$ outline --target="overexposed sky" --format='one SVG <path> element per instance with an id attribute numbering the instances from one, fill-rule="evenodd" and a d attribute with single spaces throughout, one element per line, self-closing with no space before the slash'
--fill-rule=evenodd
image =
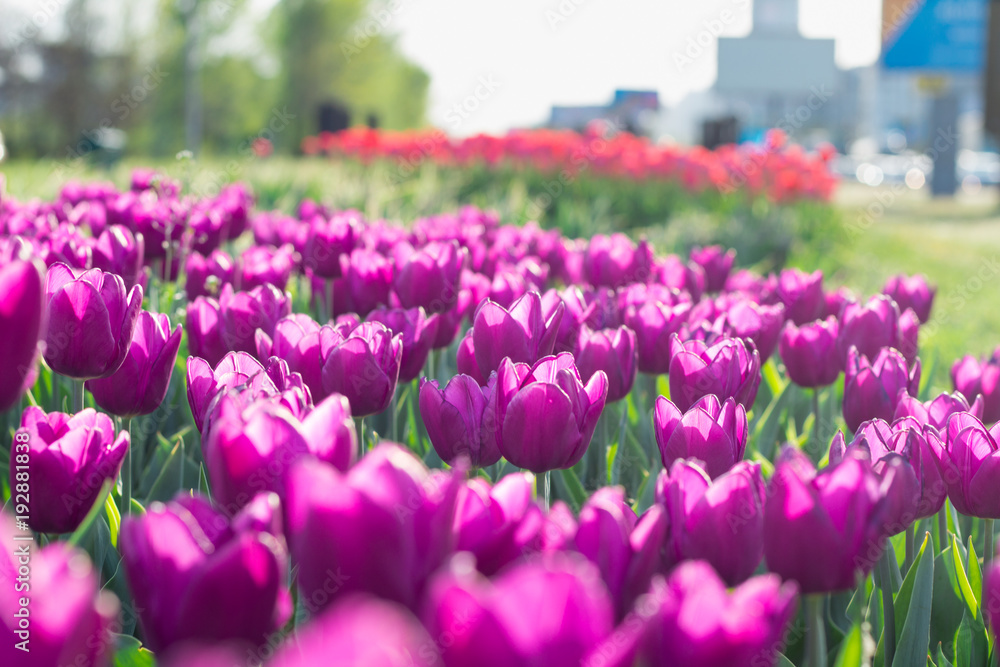
<path id="1" fill-rule="evenodd" d="M 605 104 L 616 88 L 658 89 L 662 102 L 673 105 L 689 93 L 710 87 L 716 76 L 715 33 L 736 37 L 748 34 L 752 25 L 752 6 L 749 0 L 506 0 L 496 3 L 479 0 L 400 0 L 399 10 L 393 14 L 388 29 L 398 35 L 404 52 L 429 72 L 432 78 L 429 121 L 459 135 L 482 131 L 501 132 L 512 126 L 536 124 L 547 119 L 551 105 Z M 837 64 L 844 68 L 874 63 L 880 49 L 881 0 L 800 0 L 799 30 L 806 36 L 835 38 Z M 448 111 L 478 91 L 481 99 L 456 127 L 457 114 Z M 708 45 L 687 62 L 688 39 Z M 492 76 L 495 90 L 480 87 L 479 78 Z"/>

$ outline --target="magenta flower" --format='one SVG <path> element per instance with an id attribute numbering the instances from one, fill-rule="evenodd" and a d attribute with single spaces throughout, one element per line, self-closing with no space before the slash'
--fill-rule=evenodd
<path id="1" fill-rule="evenodd" d="M 399 382 L 408 383 L 417 378 L 423 370 L 436 338 L 440 317 L 436 315 L 428 317 L 422 307 L 408 309 L 396 308 L 391 309 L 381 308 L 371 311 L 366 321 L 383 323 L 394 335 L 400 335 L 402 346 L 402 355 L 399 371 Z"/>
<path id="2" fill-rule="evenodd" d="M 943 393 L 931 401 L 923 403 L 901 390 L 893 419 L 898 420 L 904 417 L 913 417 L 917 423 L 933 426 L 939 432 L 945 432 L 950 416 L 955 413 L 968 412 L 978 419 L 982 420 L 984 405 L 982 395 L 977 394 L 974 402 L 971 406 L 962 394 L 957 392 L 953 394 Z"/>
<path id="3" fill-rule="evenodd" d="M 597 371 L 585 386 L 571 354 L 564 353 L 544 358 L 531 367 L 504 359 L 498 373 L 495 398 L 497 402 L 498 444 L 502 455 L 513 465 L 538 473 L 572 466 L 579 462 L 589 445 L 607 397 L 608 381 L 603 371 Z"/>
<path id="4" fill-rule="evenodd" d="M 750 577 L 763 559 L 763 508 L 765 497 L 765 487 L 759 464 L 741 461 L 712 481 L 699 461 L 677 459 L 668 470 L 661 471 L 656 484 L 656 500 L 665 506 L 669 533 L 666 549 L 667 564 L 671 566 L 685 560 L 706 560 L 729 586 L 735 586 Z"/>
<path id="5" fill-rule="evenodd" d="M 723 290 L 736 257 L 736 251 L 731 249 L 727 251 L 721 246 L 696 247 L 691 250 L 689 256 L 691 261 L 701 267 L 705 273 L 705 289 L 709 292 L 717 292 Z"/>
<path id="6" fill-rule="evenodd" d="M 30 262 L 15 260 L 0 267 L 0 413 L 10 409 L 20 401 L 21 397 L 34 383 L 37 373 L 38 344 L 43 324 L 43 292 L 41 276 L 37 267 Z"/>
<path id="7" fill-rule="evenodd" d="M 849 354 L 845 374 L 843 415 L 848 428 L 854 433 L 864 421 L 877 418 L 886 421 L 893 419 L 902 390 L 912 395 L 917 394 L 920 380 L 920 362 L 918 358 L 911 371 L 900 352 L 893 348 L 883 348 L 872 363 L 853 346 Z"/>
<path id="8" fill-rule="evenodd" d="M 286 479 L 285 530 L 292 555 L 299 568 L 298 581 L 302 599 L 315 611 L 352 592 L 364 592 L 414 608 L 422 597 L 429 576 L 442 565 L 454 542 L 455 503 L 463 472 L 428 471 L 410 452 L 393 443 L 382 443 L 345 473 L 308 457 L 293 464 Z M 332 582 L 330 573 L 336 573 L 339 580 Z"/>
<path id="9" fill-rule="evenodd" d="M 244 386 L 255 394 L 275 395 L 280 392 L 259 361 L 248 354 L 241 352 L 236 353 L 230 352 L 213 368 L 206 360 L 196 357 L 189 357 L 187 363 L 187 397 L 194 421 L 199 432 L 203 431 L 205 422 L 208 418 L 212 402 L 224 388 L 239 388 Z"/>
<path id="10" fill-rule="evenodd" d="M 541 299 L 537 292 L 529 292 L 517 300 L 508 310 L 489 300 L 482 303 L 477 310 L 470 333 L 473 343 L 473 348 L 480 375 L 485 376 L 498 369 L 503 358 L 510 358 L 512 362 L 533 364 L 543 357 L 552 353 L 564 309 L 560 304 L 548 319 L 543 319 Z"/>
<path id="11" fill-rule="evenodd" d="M 74 415 L 55 412 L 47 414 L 38 407 L 30 406 L 23 412 L 19 432 L 28 440 L 11 449 L 10 481 L 12 489 L 17 489 L 18 465 L 26 465 L 30 488 L 27 505 L 28 523 L 35 531 L 49 533 L 69 533 L 76 530 L 95 502 L 105 481 L 116 479 L 130 443 L 127 430 L 117 434 L 109 417 L 92 409 L 85 409 Z M 26 454 L 26 459 L 18 458 Z"/>
<path id="12" fill-rule="evenodd" d="M 983 412 L 982 417 L 985 422 L 990 423 L 1000 420 L 1000 347 L 990 356 L 981 361 L 971 356 L 965 356 L 954 364 L 951 370 L 951 376 L 955 390 L 963 395 L 968 402 L 973 402 L 978 395 L 982 397 L 983 403 Z"/>
<path id="13" fill-rule="evenodd" d="M 553 667 L 579 667 L 590 650 L 611 633 L 614 621 L 612 603 L 594 565 L 574 554 L 553 554 L 513 566 L 490 581 L 477 574 L 471 564 L 458 557 L 434 579 L 429 589 L 422 617 L 431 636 L 448 637 L 451 641 L 441 642 L 443 662 L 448 667 L 499 667 L 505 665 L 525 665 Z"/>
<path id="14" fill-rule="evenodd" d="M 0 624 L 0 662 L 6 665 L 22 665 L 26 667 L 75 664 L 102 665 L 109 664 L 114 647 L 113 631 L 117 622 L 118 602 L 114 593 L 101 591 L 99 575 L 86 556 L 63 543 L 55 542 L 44 548 L 37 548 L 27 531 L 18 532 L 10 515 L 3 512 L 0 516 L 0 583 L 0 605 L 6 616 Z M 27 560 L 30 564 L 30 583 L 22 589 L 18 583 Z M 22 630 L 18 618 L 22 609 L 28 621 L 28 629 Z"/>
<path id="15" fill-rule="evenodd" d="M 396 261 L 397 271 L 392 286 L 403 308 L 423 307 L 427 313 L 432 315 L 452 309 L 457 304 L 463 267 L 466 261 L 467 250 L 458 246 L 457 242 L 438 242 L 434 241 L 408 254 L 403 251 L 411 249 L 406 246 L 399 246 L 404 250 L 397 252 Z"/>
<path id="16" fill-rule="evenodd" d="M 975 417 L 966 413 L 956 413 L 949 419 L 945 444 L 942 450 L 941 461 L 942 476 L 948 490 L 948 496 L 957 511 L 968 516 L 993 519 L 1000 518 L 1000 437 L 1000 424 L 989 430 Z"/>
<path id="17" fill-rule="evenodd" d="M 637 369 L 636 336 L 632 330 L 624 326 L 613 330 L 609 329 L 594 331 L 583 324 L 577 342 L 575 356 L 581 379 L 586 383 L 599 371 L 603 371 L 608 379 L 608 402 L 614 402 L 625 398 L 631 390 L 636 377 Z"/>
<path id="18" fill-rule="evenodd" d="M 679 409 L 686 411 L 703 397 L 713 393 L 720 401 L 732 398 L 746 408 L 752 407 L 761 379 L 761 364 L 759 355 L 752 343 L 748 346 L 742 339 L 725 338 L 710 346 L 699 340 L 690 340 L 683 343 L 676 334 L 671 339 L 671 357 L 669 375 L 671 399 Z"/>
<path id="19" fill-rule="evenodd" d="M 46 282 L 46 306 L 45 360 L 54 371 L 72 378 L 85 379 L 110 376 L 121 366 L 128 351 L 142 301 L 142 288 L 136 285 L 126 292 L 122 277 L 95 269 L 84 272 L 76 277 L 71 269 L 63 264 L 54 264 L 49 270 Z"/>
<path id="20" fill-rule="evenodd" d="M 868 574 L 882 554 L 886 514 L 886 502 L 877 477 L 866 460 L 848 457 L 817 472 L 804 453 L 787 445 L 778 457 L 764 507 L 764 551 L 768 569 L 785 579 L 796 581 L 803 593 L 822 593 L 853 589 L 856 583 L 856 573 Z"/>
<path id="21" fill-rule="evenodd" d="M 491 376 L 491 383 L 484 388 L 472 377 L 461 374 L 454 376 L 442 390 L 435 380 L 422 379 L 419 394 L 419 409 L 431 443 L 442 460 L 453 465 L 460 456 L 468 457 L 470 464 L 476 468 L 491 465 L 497 462 L 501 456 L 497 443 L 497 431 L 496 404 L 492 399 L 496 383 L 496 375 Z"/>
<path id="22" fill-rule="evenodd" d="M 808 388 L 828 386 L 836 381 L 841 371 L 840 357 L 836 348 L 839 332 L 839 324 L 837 319 L 831 316 L 825 320 L 820 320 L 797 327 L 793 322 L 789 322 L 782 333 L 779 345 L 779 352 L 789 377 L 797 385 Z"/>
<path id="23" fill-rule="evenodd" d="M 231 519 L 214 508 L 207 499 L 181 492 L 171 503 L 153 503 L 141 517 L 129 516 L 123 521 L 120 538 L 125 573 L 137 608 L 146 644 L 161 656 L 182 643 L 197 641 L 219 643 L 229 640 L 246 642 L 255 647 L 262 645 L 271 633 L 283 625 L 292 611 L 291 599 L 285 587 L 287 572 L 287 555 L 283 540 L 273 532 L 279 509 L 278 499 L 272 494 L 262 494 L 241 513 Z"/>
<path id="24" fill-rule="evenodd" d="M 659 447 L 664 468 L 669 469 L 679 459 L 693 458 L 704 462 L 704 468 L 711 478 L 717 478 L 743 459 L 748 435 L 747 417 L 744 407 L 730 398 L 723 403 L 710 393 L 698 401 L 687 412 L 682 412 L 674 403 L 662 396 L 657 398 L 654 411 L 654 434 Z"/>
<path id="25" fill-rule="evenodd" d="M 668 373 L 671 357 L 670 350 L 672 336 L 680 331 L 687 322 L 692 305 L 688 302 L 681 302 L 673 306 L 657 301 L 649 301 L 627 307 L 624 312 L 624 323 L 635 332 L 638 356 L 638 368 L 641 372 L 658 375 Z"/>
<path id="26" fill-rule="evenodd" d="M 169 318 L 165 315 L 141 311 L 128 353 L 122 366 L 110 377 L 87 380 L 85 387 L 90 391 L 99 407 L 115 415 L 127 418 L 149 414 L 156 410 L 165 398 L 181 341 L 182 328 L 179 323 L 171 334 Z"/>
<path id="27" fill-rule="evenodd" d="M 215 249 L 206 257 L 194 251 L 187 256 L 185 263 L 185 272 L 187 279 L 185 289 L 188 299 L 192 301 L 200 296 L 217 296 L 224 284 L 230 284 L 235 281 L 236 267 L 232 258 L 223 250 Z"/>
<path id="28" fill-rule="evenodd" d="M 838 351 L 842 360 L 846 363 L 850 347 L 856 346 L 860 354 L 872 359 L 883 347 L 892 347 L 901 350 L 899 325 L 900 315 L 899 309 L 892 299 L 883 295 L 873 296 L 867 303 L 849 303 L 845 305 L 840 318 L 841 322 L 838 343 Z"/>
<path id="29" fill-rule="evenodd" d="M 221 327 L 220 338 L 225 351 L 242 351 L 251 354 L 256 353 L 255 333 L 259 329 L 269 336 L 273 334 L 276 323 L 291 313 L 291 300 L 288 295 L 273 285 L 265 284 L 244 292 L 234 292 L 233 287 L 227 284 L 223 288 L 219 298 L 219 323 Z"/>
<path id="30" fill-rule="evenodd" d="M 394 393 L 400 370 L 403 348 L 401 335 L 394 335 L 382 322 L 364 322 L 346 334 L 339 334 L 325 353 L 322 375 L 323 388 L 327 394 L 336 392 L 345 395 L 350 402 L 352 414 L 357 418 L 379 413 L 387 408 Z"/>
<path id="31" fill-rule="evenodd" d="M 634 282 L 649 282 L 652 276 L 653 264 L 653 248 L 643 239 L 637 245 L 624 234 L 618 233 L 608 236 L 599 234 L 591 237 L 583 260 L 586 275 L 590 285 L 616 288 Z"/>
<path id="32" fill-rule="evenodd" d="M 806 324 L 821 316 L 825 307 L 824 294 L 822 287 L 823 273 L 818 270 L 809 275 L 796 268 L 782 270 L 777 282 L 776 295 L 785 306 L 787 318 L 798 325 Z"/>
<path id="33" fill-rule="evenodd" d="M 145 253 L 144 248 L 144 241 L 141 234 L 135 235 L 126 227 L 119 225 L 112 225 L 102 231 L 93 244 L 92 249 L 93 267 L 109 273 L 113 273 L 122 276 L 126 289 L 130 289 L 137 284 L 143 284 L 144 278 L 142 270 Z"/>
<path id="34" fill-rule="evenodd" d="M 926 323 L 929 319 L 937 288 L 928 284 L 925 276 L 918 274 L 910 277 L 901 274 L 890 277 L 882 291 L 897 303 L 900 310 L 913 309 L 919 319 L 920 323 Z"/>
<path id="35" fill-rule="evenodd" d="M 355 246 L 358 221 L 355 216 L 349 213 L 341 213 L 328 218 L 321 214 L 316 214 L 305 223 L 309 230 L 302 250 L 302 267 L 325 279 L 338 278 L 342 275 L 340 257 L 352 251 Z"/>

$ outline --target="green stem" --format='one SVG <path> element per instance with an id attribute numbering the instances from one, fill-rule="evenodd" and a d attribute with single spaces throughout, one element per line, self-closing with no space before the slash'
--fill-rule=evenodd
<path id="1" fill-rule="evenodd" d="M 904 568 L 904 572 L 908 572 L 913 563 L 915 555 L 915 524 L 911 523 L 906 529 L 905 534 L 905 545 Z"/>
<path id="2" fill-rule="evenodd" d="M 814 388 L 812 392 L 812 406 L 814 418 L 813 427 L 813 440 L 818 451 L 822 451 L 823 447 L 820 430 L 821 425 L 820 422 L 821 420 L 819 406 L 819 388 Z"/>
<path id="3" fill-rule="evenodd" d="M 550 502 L 551 484 L 551 471 L 545 471 L 543 478 L 544 507 L 546 512 L 548 512 L 551 506 Z"/>
<path id="4" fill-rule="evenodd" d="M 329 320 L 334 320 L 334 299 L 333 280 L 328 278 L 325 282 L 325 287 L 326 297 L 325 301 L 329 316 Z"/>
<path id="5" fill-rule="evenodd" d="M 985 538 L 985 547 L 983 557 L 983 572 L 988 570 L 994 556 L 994 518 L 986 518 L 983 523 Z M 983 577 L 983 586 L 982 599 L 985 603 L 987 599 L 986 583 L 986 577 Z"/>
<path id="6" fill-rule="evenodd" d="M 132 420 L 130 417 L 125 425 L 129 433 L 129 443 L 126 452 L 126 456 L 122 470 L 123 500 L 123 506 L 120 513 L 123 517 L 131 513 L 133 460 L 133 451 L 134 443 L 132 439 Z"/>
<path id="7" fill-rule="evenodd" d="M 891 666 L 895 650 L 895 623 L 893 601 L 893 597 L 888 550 L 886 550 L 879 561 L 879 576 L 882 595 L 883 615 L 884 621 L 883 626 L 884 664 Z"/>
<path id="8" fill-rule="evenodd" d="M 397 417 L 398 403 L 398 395 L 399 391 L 398 387 L 393 392 L 390 404 L 390 428 L 391 438 L 393 442 L 399 442 L 398 433 Z"/>
<path id="9" fill-rule="evenodd" d="M 827 661 L 824 609 L 825 598 L 822 594 L 805 595 L 807 626 L 806 644 L 807 667 L 826 667 Z"/>
<path id="10" fill-rule="evenodd" d="M 358 443 L 359 448 L 359 452 L 358 461 L 364 456 L 365 452 L 364 423 L 364 417 L 362 417 L 357 419 Z"/>
<path id="11" fill-rule="evenodd" d="M 72 414 L 76 414 L 80 412 L 84 409 L 85 389 L 85 381 L 74 379 L 70 381 L 72 386 L 71 405 Z"/>
<path id="12" fill-rule="evenodd" d="M 946 498 L 944 505 L 937 515 L 939 541 L 937 547 L 938 553 L 942 552 L 945 548 L 948 541 L 947 538 L 948 533 L 947 524 L 947 516 L 948 502 Z"/>

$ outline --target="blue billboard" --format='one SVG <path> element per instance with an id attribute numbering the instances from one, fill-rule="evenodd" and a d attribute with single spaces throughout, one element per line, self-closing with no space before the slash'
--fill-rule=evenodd
<path id="1" fill-rule="evenodd" d="M 886 69 L 909 69 L 933 72 L 978 72 L 984 68 L 989 0 L 913 0 L 903 3 L 886 0 L 883 10 L 885 40 L 882 51 L 882 66 Z M 896 11 L 888 16 L 891 6 Z"/>

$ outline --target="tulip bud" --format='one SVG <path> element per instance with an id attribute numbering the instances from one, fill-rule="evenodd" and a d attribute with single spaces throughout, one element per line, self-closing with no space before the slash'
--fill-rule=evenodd
<path id="1" fill-rule="evenodd" d="M 677 459 L 694 458 L 704 462 L 704 468 L 711 478 L 719 477 L 744 458 L 748 431 L 745 408 L 730 398 L 721 404 L 714 395 L 708 394 L 684 412 L 663 396 L 657 397 L 654 413 L 654 432 L 664 467 L 669 470 Z"/>
<path id="2" fill-rule="evenodd" d="M 22 486 L 17 480 L 18 468 L 27 463 L 27 476 L 31 484 L 28 505 L 28 523 L 35 531 L 49 533 L 71 533 L 79 526 L 95 502 L 105 481 L 116 479 L 129 445 L 129 434 L 124 431 L 115 436 L 114 427 L 109 417 L 92 409 L 85 409 L 74 415 L 55 412 L 47 414 L 38 407 L 32 406 L 23 411 L 17 443 L 27 444 L 27 451 L 21 446 L 11 449 L 10 481 L 12 490 Z"/>
<path id="3" fill-rule="evenodd" d="M 561 322 L 563 308 L 561 303 L 547 320 L 543 319 L 541 299 L 537 292 L 529 292 L 520 298 L 507 310 L 489 300 L 482 303 L 477 310 L 471 332 L 476 363 L 480 374 L 485 377 L 491 372 L 498 369 L 502 360 L 509 357 L 512 362 L 533 364 L 543 357 L 552 353 Z"/>
<path id="4" fill-rule="evenodd" d="M 883 348 L 872 363 L 853 346 L 849 354 L 845 375 L 843 413 L 846 424 L 851 431 L 856 431 L 863 422 L 877 418 L 886 421 L 892 419 L 902 389 L 914 396 L 918 392 L 920 377 L 920 362 L 918 358 L 912 369 L 908 370 L 906 361 L 895 348 Z"/>
<path id="5" fill-rule="evenodd" d="M 366 322 L 331 341 L 331 346 L 326 354 L 322 371 L 323 388 L 326 393 L 341 393 L 349 398 L 352 414 L 357 418 L 379 413 L 387 408 L 395 391 L 402 358 L 403 347 L 401 335 L 394 335 L 382 322 Z"/>
<path id="6" fill-rule="evenodd" d="M 636 335 L 632 330 L 624 326 L 611 330 L 594 331 L 583 324 L 578 338 L 576 348 L 576 361 L 582 380 L 587 383 L 598 371 L 603 371 L 608 379 L 608 402 L 613 402 L 623 399 L 630 393 L 636 377 Z"/>
<path id="7" fill-rule="evenodd" d="M 908 276 L 901 274 L 890 277 L 882 291 L 897 303 L 900 310 L 913 309 L 919 319 L 920 323 L 926 323 L 929 319 L 937 287 L 930 286 L 923 275 Z"/>
<path id="8" fill-rule="evenodd" d="M 699 340 L 690 340 L 682 343 L 676 333 L 671 339 L 671 356 L 669 378 L 671 398 L 679 409 L 686 411 L 703 397 L 713 393 L 720 401 L 732 398 L 746 408 L 752 407 L 761 379 L 761 366 L 759 354 L 752 343 L 748 344 L 741 339 L 725 338 L 709 346 Z"/>
<path id="9" fill-rule="evenodd" d="M 691 250 L 689 256 L 691 261 L 701 267 L 705 273 L 705 289 L 709 292 L 717 292 L 723 290 L 736 257 L 736 251 L 731 249 L 726 251 L 720 245 L 704 247 L 696 247 Z"/>
<path id="10" fill-rule="evenodd" d="M 825 321 L 821 320 L 798 327 L 790 321 L 782 333 L 779 345 L 779 352 L 790 379 L 801 387 L 812 388 L 827 386 L 835 382 L 841 371 L 840 358 L 836 348 L 839 331 L 839 324 L 837 318 L 830 316 Z"/>
<path id="11" fill-rule="evenodd" d="M 968 413 L 956 413 L 949 419 L 946 439 L 941 454 L 942 477 L 948 490 L 948 496 L 957 511 L 968 516 L 993 519 L 1000 518 L 1000 448 L 997 443 L 1000 438 L 1000 424 L 989 430 L 977 419 Z"/>
<path id="12" fill-rule="evenodd" d="M 858 570 L 866 576 L 877 562 L 883 550 L 886 502 L 877 477 L 866 460 L 848 457 L 817 472 L 804 453 L 786 446 L 779 455 L 764 506 L 764 553 L 768 568 L 785 579 L 796 581 L 803 593 L 823 593 L 854 589 Z"/>
<path id="13" fill-rule="evenodd" d="M 972 402 L 978 394 L 983 399 L 983 409 L 982 418 L 985 423 L 992 423 L 1000 420 L 1000 348 L 991 356 L 981 361 L 971 356 L 966 356 L 954 364 L 951 370 L 952 381 L 956 391 L 962 394 L 968 402 Z"/>
<path id="14" fill-rule="evenodd" d="M 127 293 L 121 277 L 95 269 L 84 272 L 78 277 L 65 264 L 54 264 L 49 270 L 46 282 L 46 309 L 45 360 L 54 371 L 72 378 L 85 379 L 110 376 L 122 365 L 129 348 L 142 300 L 142 288 L 136 285 Z"/>
<path id="15" fill-rule="evenodd" d="M 496 404 L 492 399 L 496 383 L 496 375 L 491 376 L 491 384 L 483 389 L 473 377 L 459 374 L 453 377 L 443 389 L 439 388 L 437 381 L 424 378 L 421 382 L 419 397 L 419 410 L 432 444 L 442 460 L 452 464 L 461 456 L 467 456 L 471 465 L 476 468 L 492 465 L 500 459 L 501 455 L 497 445 Z"/>
<path id="16" fill-rule="evenodd" d="M 128 353 L 122 366 L 111 377 L 87 380 L 85 387 L 92 393 L 98 406 L 110 413 L 126 418 L 149 414 L 156 410 L 165 398 L 181 341 L 181 324 L 177 326 L 171 334 L 169 318 L 165 315 L 141 311 Z"/>
<path id="17" fill-rule="evenodd" d="M 797 268 L 789 268 L 782 271 L 778 279 L 776 290 L 776 295 L 785 306 L 787 318 L 797 325 L 802 325 L 812 321 L 821 315 L 825 305 L 822 286 L 823 274 L 818 270 L 811 274 L 807 274 Z"/>

